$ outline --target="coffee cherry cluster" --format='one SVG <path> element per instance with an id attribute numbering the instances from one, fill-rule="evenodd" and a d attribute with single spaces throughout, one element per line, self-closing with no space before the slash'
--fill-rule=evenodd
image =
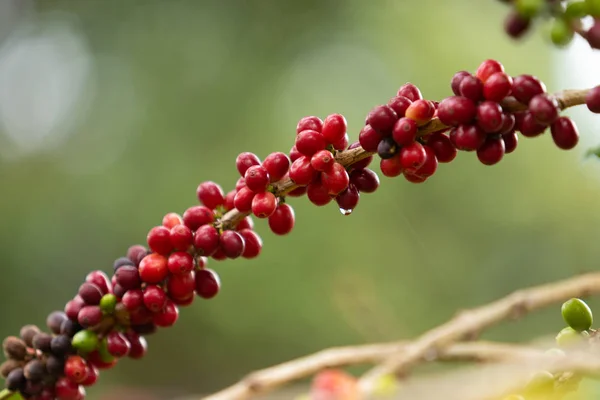
<path id="1" fill-rule="evenodd" d="M 504 22 L 504 29 L 507 34 L 515 39 L 521 37 L 528 32 L 536 19 L 550 18 L 550 24 L 548 35 L 553 44 L 560 47 L 568 45 L 577 34 L 584 38 L 593 49 L 600 49 L 600 0 L 578 0 L 570 1 L 548 0 L 499 0 L 505 3 L 510 3 L 512 7 Z M 584 28 L 583 19 L 587 17 L 593 17 L 593 24 L 588 28 Z"/>

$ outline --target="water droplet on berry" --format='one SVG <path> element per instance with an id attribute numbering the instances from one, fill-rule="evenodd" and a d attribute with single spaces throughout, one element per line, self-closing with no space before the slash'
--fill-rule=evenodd
<path id="1" fill-rule="evenodd" d="M 348 209 L 340 208 L 339 211 L 343 214 L 341 215 L 347 216 L 351 214 L 352 214 L 353 210 L 354 209 Z"/>

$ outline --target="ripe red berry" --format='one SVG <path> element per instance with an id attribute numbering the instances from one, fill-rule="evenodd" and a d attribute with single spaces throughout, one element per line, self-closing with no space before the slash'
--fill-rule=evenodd
<path id="1" fill-rule="evenodd" d="M 184 224 L 188 227 L 193 231 L 199 228 L 200 226 L 214 222 L 214 214 L 211 209 L 205 206 L 194 206 L 189 208 L 184 212 L 183 216 Z"/>
<path id="2" fill-rule="evenodd" d="M 134 289 L 140 287 L 141 283 L 140 274 L 139 276 L 138 267 L 126 265 L 115 271 L 116 283 L 125 290 Z M 146 255 L 142 261 L 147 257 Z M 115 291 L 116 287 L 112 289 Z M 140 262 L 140 266 L 143 264 Z"/>
<path id="3" fill-rule="evenodd" d="M 235 190 L 236 192 L 240 190 L 241 188 L 246 186 L 245 179 L 242 177 L 240 177 L 236 182 Z"/>
<path id="4" fill-rule="evenodd" d="M 513 152 L 516 148 L 518 144 L 518 136 L 516 132 L 512 132 L 507 134 L 502 135 L 502 140 L 504 141 L 505 149 L 505 154 L 508 154 Z"/>
<path id="5" fill-rule="evenodd" d="M 400 156 L 401 155 L 397 154 L 391 158 L 387 159 L 382 159 L 380 162 L 380 168 L 383 175 L 387 177 L 395 177 L 401 175 L 403 171 L 402 165 L 400 161 Z"/>
<path id="6" fill-rule="evenodd" d="M 237 192 L 235 189 L 230 191 L 225 195 L 225 200 L 224 207 L 226 211 L 231 211 L 234 207 L 234 197 Z"/>
<path id="7" fill-rule="evenodd" d="M 233 259 L 237 258 L 243 254 L 245 243 L 243 238 L 238 232 L 230 230 L 226 230 L 221 234 L 219 242 L 219 246 L 227 258 Z"/>
<path id="8" fill-rule="evenodd" d="M 211 225 L 205 225 L 197 229 L 195 233 L 194 238 L 194 246 L 198 255 L 205 256 L 210 256 L 214 254 L 218 247 L 219 243 L 219 233 L 215 227 Z"/>
<path id="9" fill-rule="evenodd" d="M 194 262 L 193 258 L 189 253 L 185 252 L 173 252 L 168 258 L 168 268 L 170 272 L 174 274 L 185 273 L 193 270 L 194 266 Z"/>
<path id="10" fill-rule="evenodd" d="M 507 34 L 514 39 L 517 39 L 521 37 L 529 30 L 531 23 L 531 18 L 526 17 L 522 16 L 519 12 L 515 11 L 510 11 L 506 16 L 504 22 L 504 29 Z"/>
<path id="11" fill-rule="evenodd" d="M 308 116 L 302 118 L 298 123 L 296 129 L 297 134 L 305 130 L 313 130 L 321 133 L 323 126 L 323 121 L 319 118 L 315 116 Z"/>
<path id="12" fill-rule="evenodd" d="M 173 246 L 170 239 L 170 230 L 163 226 L 157 226 L 152 228 L 149 232 L 147 236 L 147 240 L 149 248 L 154 252 L 164 255 L 168 255 L 173 249 Z"/>
<path id="13" fill-rule="evenodd" d="M 170 229 L 176 225 L 181 224 L 183 224 L 183 220 L 181 216 L 176 213 L 172 212 L 167 214 L 163 217 L 162 224 L 165 228 Z"/>
<path id="14" fill-rule="evenodd" d="M 471 100 L 476 102 L 480 101 L 483 97 L 483 84 L 481 80 L 474 76 L 470 75 L 465 77 L 460 81 L 459 89 L 460 95 L 465 97 Z"/>
<path id="15" fill-rule="evenodd" d="M 476 117 L 476 106 L 474 102 L 466 97 L 458 96 L 452 96 L 441 101 L 437 110 L 437 115 L 441 122 L 446 125 L 455 126 L 462 124 L 468 124 Z"/>
<path id="16" fill-rule="evenodd" d="M 416 139 L 418 128 L 417 123 L 415 120 L 404 117 L 401 117 L 395 124 L 393 128 L 392 135 L 393 140 L 399 145 L 402 146 L 408 145 L 415 141 Z"/>
<path id="17" fill-rule="evenodd" d="M 300 186 L 293 190 L 288 193 L 287 196 L 292 197 L 300 197 L 306 194 L 307 190 L 307 186 Z"/>
<path id="18" fill-rule="evenodd" d="M 98 305 L 104 293 L 102 291 L 97 285 L 88 282 L 84 282 L 79 288 L 78 293 L 79 297 L 88 305 Z"/>
<path id="19" fill-rule="evenodd" d="M 501 63 L 495 60 L 489 59 L 481 63 L 477 69 L 475 74 L 484 84 L 488 79 L 489 77 L 495 73 L 501 72 L 505 72 L 504 67 Z"/>
<path id="20" fill-rule="evenodd" d="M 135 310 L 139 308 L 144 304 L 143 297 L 143 291 L 140 289 L 133 289 L 127 291 L 123 296 L 121 301 L 123 305 L 127 310 L 131 311 Z"/>
<path id="21" fill-rule="evenodd" d="M 376 131 L 369 125 L 365 125 L 362 129 L 359 134 L 359 142 L 361 146 L 365 151 L 372 152 L 376 152 L 380 141 L 381 141 L 381 135 Z"/>
<path id="22" fill-rule="evenodd" d="M 311 164 L 311 158 L 309 157 L 303 156 L 294 161 L 290 167 L 289 176 L 296 184 L 301 185 L 306 185 L 311 182 L 317 171 L 315 171 Z"/>
<path id="23" fill-rule="evenodd" d="M 185 225 L 177 225 L 170 229 L 170 239 L 173 246 L 175 250 L 183 251 L 187 251 L 193 243 L 193 234 L 191 229 Z"/>
<path id="24" fill-rule="evenodd" d="M 155 313 L 163 309 L 167 299 L 167 295 L 161 287 L 154 285 L 149 285 L 144 288 L 143 294 L 143 301 L 146 308 Z"/>
<path id="25" fill-rule="evenodd" d="M 579 135 L 578 130 L 574 122 L 570 118 L 566 117 L 559 117 L 551 126 L 551 133 L 553 140 L 557 147 L 561 149 L 568 150 L 574 148 L 577 144 L 579 140 Z"/>
<path id="26" fill-rule="evenodd" d="M 421 99 L 413 102 L 407 109 L 405 113 L 405 117 L 412 119 L 416 121 L 419 126 L 429 121 L 433 118 L 435 111 L 435 107 L 430 101 Z"/>
<path id="27" fill-rule="evenodd" d="M 373 108 L 369 113 L 367 117 L 367 122 L 372 128 L 381 133 L 386 133 L 390 132 L 398 118 L 398 117 L 394 110 L 390 106 L 386 105 L 381 105 Z"/>
<path id="28" fill-rule="evenodd" d="M 102 320 L 103 314 L 101 308 L 96 305 L 91 306 L 85 306 L 79 311 L 77 320 L 80 325 L 85 328 L 94 326 L 99 324 Z"/>
<path id="29" fill-rule="evenodd" d="M 351 214 L 358 204 L 360 198 L 360 194 L 358 189 L 351 183 L 343 192 L 336 196 L 336 201 L 339 207 L 341 212 L 345 215 Z"/>
<path id="30" fill-rule="evenodd" d="M 530 75 L 521 75 L 513 78 L 513 83 L 512 96 L 516 98 L 519 102 L 523 104 L 528 105 L 531 99 L 535 96 L 546 92 L 546 86 L 537 77 Z"/>
<path id="31" fill-rule="evenodd" d="M 289 204 L 285 203 L 280 203 L 277 207 L 274 213 L 269 217 L 268 222 L 270 228 L 272 232 L 278 235 L 285 235 L 289 233 L 293 229 L 295 222 L 295 214 L 293 208 Z"/>
<path id="32" fill-rule="evenodd" d="M 505 153 L 505 147 L 504 142 L 501 138 L 493 137 L 488 137 L 484 143 L 477 151 L 477 156 L 480 162 L 486 165 L 493 165 L 501 161 Z"/>
<path id="33" fill-rule="evenodd" d="M 162 310 L 153 316 L 153 320 L 154 324 L 160 327 L 169 327 L 174 325 L 178 319 L 179 315 L 179 309 L 175 303 L 171 300 L 167 300 L 166 304 Z M 191 297 L 193 300 L 193 292 Z"/>
<path id="34" fill-rule="evenodd" d="M 481 129 L 487 133 L 491 133 L 496 132 L 502 127 L 503 121 L 503 116 L 502 109 L 497 102 L 489 101 L 484 101 L 477 106 L 477 124 Z"/>
<path id="35" fill-rule="evenodd" d="M 362 169 L 360 170 L 353 170 L 350 175 L 350 180 L 353 185 L 361 192 L 366 193 L 372 193 L 376 191 L 380 184 L 379 176 L 372 170 L 368 169 Z"/>
<path id="36" fill-rule="evenodd" d="M 307 188 L 307 196 L 309 200 L 314 204 L 318 206 L 323 206 L 329 203 L 332 199 L 329 193 L 329 189 L 319 178 L 310 183 Z"/>
<path id="37" fill-rule="evenodd" d="M 596 86 L 588 91 L 585 98 L 586 105 L 589 110 L 594 113 L 600 113 L 600 86 Z"/>
<path id="38" fill-rule="evenodd" d="M 329 194 L 334 196 L 340 193 L 348 187 L 349 181 L 349 175 L 344 166 L 338 163 L 334 163 L 332 167 L 327 171 L 321 173 L 321 181 L 328 189 Z"/>
<path id="39" fill-rule="evenodd" d="M 219 206 L 224 204 L 224 193 L 222 188 L 216 183 L 211 181 L 207 181 L 200 184 L 197 189 L 197 196 L 200 202 L 205 206 L 212 210 Z"/>
<path id="40" fill-rule="evenodd" d="M 394 96 L 387 104 L 396 114 L 399 119 L 405 116 L 406 109 L 409 107 L 412 101 L 406 97 L 402 96 Z"/>
<path id="41" fill-rule="evenodd" d="M 297 149 L 295 145 L 290 149 L 289 156 L 292 163 L 297 159 L 302 156 L 303 156 Z"/>
<path id="42" fill-rule="evenodd" d="M 559 115 L 559 109 L 558 104 L 555 98 L 547 94 L 538 94 L 531 99 L 528 107 L 529 111 L 537 122 L 544 125 L 549 125 L 558 119 Z"/>
<path id="43" fill-rule="evenodd" d="M 197 272 L 195 278 L 195 291 L 197 295 L 203 298 L 208 299 L 212 298 L 218 294 L 221 285 L 219 277 L 216 272 L 210 269 L 204 269 Z"/>
<path id="44" fill-rule="evenodd" d="M 513 113 L 503 113 L 502 116 L 502 125 L 500 129 L 499 128 L 498 133 L 502 135 L 510 133 L 514 131 L 515 129 L 516 123 L 516 119 Z"/>
<path id="45" fill-rule="evenodd" d="M 414 101 L 423 99 L 422 95 L 418 87 L 411 83 L 407 83 L 403 85 L 402 85 L 397 92 L 397 96 L 403 96 L 414 102 Z"/>
<path id="46" fill-rule="evenodd" d="M 79 384 L 73 381 L 66 376 L 58 379 L 54 386 L 55 395 L 58 400 L 80 400 L 80 388 Z"/>
<path id="47" fill-rule="evenodd" d="M 242 257 L 248 259 L 256 258 L 261 252 L 263 244 L 261 237 L 254 231 L 250 229 L 243 229 L 238 231 L 242 236 L 244 240 L 244 252 L 242 253 Z"/>
<path id="48" fill-rule="evenodd" d="M 167 284 L 167 288 L 168 296 L 172 299 L 187 299 L 194 290 L 194 281 L 195 277 L 194 272 L 189 272 L 189 273 L 177 275 L 171 275 L 168 280 Z M 233 231 L 225 231 L 228 232 L 235 232 Z"/>
<path id="49" fill-rule="evenodd" d="M 268 155 L 263 161 L 262 166 L 266 169 L 268 173 L 270 178 L 270 182 L 275 182 L 281 180 L 286 174 L 289 170 L 291 163 L 289 157 L 285 153 L 279 152 L 275 152 Z"/>
<path id="50" fill-rule="evenodd" d="M 451 88 L 453 92 L 456 96 L 460 96 L 461 95 L 460 90 L 460 85 L 463 79 L 468 76 L 472 76 L 470 75 L 472 74 L 466 71 L 460 71 L 456 73 L 455 73 L 451 81 Z"/>
<path id="51" fill-rule="evenodd" d="M 422 144 L 418 142 L 415 142 L 410 145 L 403 147 L 400 151 L 400 162 L 403 168 L 404 169 L 415 170 L 421 167 L 425 163 L 427 155 L 425 150 Z"/>
<path id="52" fill-rule="evenodd" d="M 169 271 L 167 266 L 168 264 L 167 258 L 162 255 L 155 253 L 153 253 L 148 255 L 141 261 L 138 269 L 141 280 L 149 284 L 156 284 L 162 282 L 167 276 Z"/>
<path id="53" fill-rule="evenodd" d="M 319 132 L 311 130 L 307 130 L 300 133 L 296 136 L 296 140 L 295 144 L 298 151 L 304 155 L 310 157 L 315 153 L 320 150 L 325 149 L 327 144 L 323 135 Z"/>
<path id="54" fill-rule="evenodd" d="M 82 383 L 87 377 L 87 363 L 81 356 L 73 355 L 68 357 L 65 363 L 64 372 L 66 377 L 72 382 L 76 384 Z"/>
<path id="55" fill-rule="evenodd" d="M 96 270 L 89 273 L 88 274 L 85 279 L 86 282 L 91 283 L 97 286 L 100 290 L 103 295 L 108 293 L 111 291 L 112 287 L 110 280 L 104 272 L 99 270 Z"/>
<path id="56" fill-rule="evenodd" d="M 249 212 L 252 207 L 252 203 L 254 196 L 257 194 L 249 188 L 244 186 L 237 192 L 234 198 L 234 205 L 237 210 L 241 212 Z"/>
<path id="57" fill-rule="evenodd" d="M 335 159 L 332 153 L 328 150 L 321 150 L 314 154 L 311 159 L 311 166 L 317 171 L 326 171 L 330 169 L 333 165 L 335 163 Z"/>
<path id="58" fill-rule="evenodd" d="M 346 120 L 344 116 L 340 114 L 332 114 L 327 116 L 323 123 L 323 126 L 321 132 L 323 136 L 328 143 L 334 143 L 339 141 L 343 138 L 346 133 L 347 128 L 347 124 Z"/>
<path id="59" fill-rule="evenodd" d="M 124 357 L 128 355 L 131 348 L 131 344 L 127 338 L 123 333 L 116 331 L 112 331 L 107 335 L 106 340 L 106 344 L 108 353 L 115 357 L 120 358 Z"/>
<path id="60" fill-rule="evenodd" d="M 484 97 L 488 100 L 498 102 L 502 101 L 506 97 L 511 93 L 512 89 L 513 81 L 512 77 L 503 72 L 496 72 L 488 77 L 483 86 L 483 91 Z"/>
<path id="61" fill-rule="evenodd" d="M 537 136 L 541 134 L 545 131 L 548 126 L 544 124 L 539 123 L 533 116 L 530 111 L 518 114 L 516 124 L 518 129 L 524 136 L 529 137 L 533 137 Z"/>
<path id="62" fill-rule="evenodd" d="M 487 136 L 483 130 L 476 125 L 461 125 L 461 126 L 451 129 L 449 137 L 452 143 L 457 149 L 464 151 L 475 151 L 483 144 Z"/>
<path id="63" fill-rule="evenodd" d="M 99 376 L 99 372 L 97 368 L 89 363 L 87 363 L 87 367 L 86 372 L 87 376 L 85 380 L 81 383 L 81 385 L 86 386 L 90 386 L 94 385 L 97 381 Z M 54 395 L 50 392 L 48 392 L 50 396 L 51 397 L 45 398 L 41 397 L 37 400 L 54 400 Z"/>
<path id="64" fill-rule="evenodd" d="M 346 149 L 349 143 L 349 135 L 346 133 L 340 140 L 331 144 L 335 150 L 339 150 L 340 151 Z"/>
<path id="65" fill-rule="evenodd" d="M 432 176 L 436 172 L 438 165 L 438 161 L 436 157 L 435 152 L 431 147 L 427 145 L 423 145 L 426 155 L 425 163 L 415 170 L 408 171 L 410 175 L 415 175 L 419 177 L 426 178 Z"/>
<path id="66" fill-rule="evenodd" d="M 257 193 L 264 192 L 267 188 L 270 181 L 270 177 L 268 171 L 264 167 L 260 165 L 255 165 L 257 166 L 252 166 L 246 170 L 244 177 L 246 185 L 249 189 Z"/>
<path id="67" fill-rule="evenodd" d="M 440 132 L 437 132 L 430 135 L 427 139 L 427 145 L 433 149 L 439 162 L 446 163 L 450 162 L 456 158 L 457 152 L 456 147 L 453 145 L 448 136 Z"/>
<path id="68" fill-rule="evenodd" d="M 414 183 L 416 184 L 425 182 L 427 178 L 412 174 L 410 172 L 406 171 L 405 170 L 403 175 L 405 179 L 409 182 Z"/>
<path id="69" fill-rule="evenodd" d="M 252 203 L 252 212 L 256 217 L 261 218 L 268 218 L 275 210 L 277 206 L 277 199 L 273 193 L 269 192 L 264 192 L 262 193 L 257 193 L 254 197 Z"/>
<path id="70" fill-rule="evenodd" d="M 252 218 L 253 217 L 248 216 L 244 218 L 237 224 L 236 229 L 237 230 L 239 231 L 243 229 L 253 229 L 254 227 L 254 222 Z"/>
<path id="71" fill-rule="evenodd" d="M 236 158 L 236 167 L 239 173 L 243 178 L 248 168 L 262 164 L 259 158 L 256 154 L 249 152 L 241 152 Z"/>
<path id="72" fill-rule="evenodd" d="M 146 354 L 147 350 L 147 342 L 144 337 L 132 331 L 127 331 L 125 335 L 131 346 L 128 357 L 134 359 L 140 359 Z"/>

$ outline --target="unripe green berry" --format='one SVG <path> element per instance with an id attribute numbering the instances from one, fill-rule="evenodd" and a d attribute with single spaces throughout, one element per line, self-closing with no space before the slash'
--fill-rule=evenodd
<path id="1" fill-rule="evenodd" d="M 600 0 L 585 0 L 586 5 L 588 14 L 594 17 L 596 17 L 600 16 Z"/>
<path id="2" fill-rule="evenodd" d="M 515 7 L 518 13 L 524 17 L 531 18 L 537 15 L 541 10 L 544 4 L 544 0 L 516 0 Z"/>
<path id="3" fill-rule="evenodd" d="M 89 330 L 81 330 L 74 335 L 72 341 L 72 346 L 80 352 L 84 354 L 92 352 L 98 348 L 99 340 L 97 334 Z"/>
<path id="4" fill-rule="evenodd" d="M 581 342 L 583 339 L 581 334 L 570 327 L 566 327 L 560 331 L 556 337 L 556 342 L 558 346 L 565 347 L 570 346 Z"/>
<path id="5" fill-rule="evenodd" d="M 571 42 L 574 37 L 574 33 L 569 23 L 565 20 L 560 18 L 555 18 L 550 29 L 550 38 L 553 44 L 557 46 L 566 46 Z"/>
<path id="6" fill-rule="evenodd" d="M 547 371 L 541 371 L 534 373 L 529 382 L 526 386 L 525 390 L 528 392 L 543 392 L 547 390 L 552 390 L 554 386 L 554 375 Z"/>
<path id="7" fill-rule="evenodd" d="M 593 321 L 593 315 L 591 309 L 582 299 L 573 298 L 563 303 L 561 309 L 562 317 L 567 324 L 576 331 L 584 331 L 591 328 Z"/>
<path id="8" fill-rule="evenodd" d="M 108 363 L 113 362 L 115 357 L 109 352 L 107 339 L 105 336 L 100 342 L 98 348 L 98 353 L 100 357 L 100 358 L 103 362 Z"/>
<path id="9" fill-rule="evenodd" d="M 100 303 L 100 307 L 103 313 L 106 314 L 112 314 L 115 309 L 117 302 L 117 297 L 113 294 L 108 293 L 110 294 L 105 294 L 101 299 Z"/>
<path id="10" fill-rule="evenodd" d="M 578 18 L 576 19 L 582 18 L 588 15 L 588 7 L 585 1 L 576 1 L 568 4 L 567 5 L 564 13 L 565 17 L 570 18 Z"/>

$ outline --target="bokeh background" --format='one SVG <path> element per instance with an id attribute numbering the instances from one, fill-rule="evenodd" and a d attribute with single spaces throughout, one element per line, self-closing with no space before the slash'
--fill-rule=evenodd
<path id="1" fill-rule="evenodd" d="M 493 1 L 306 0 L 300 1 L 254 0 L 81 0 L 1 0 L 0 5 L 0 285 L 1 335 L 15 334 L 26 323 L 42 324 L 48 312 L 64 307 L 89 269 L 110 270 L 114 259 L 124 254 L 129 245 L 144 241 L 146 232 L 169 211 L 181 212 L 197 202 L 194 189 L 202 180 L 216 180 L 228 191 L 238 178 L 234 163 L 237 153 L 250 150 L 262 157 L 273 151 L 286 151 L 292 146 L 297 120 L 306 115 L 345 114 L 354 141 L 370 107 L 386 102 L 407 80 L 418 85 L 427 98 L 440 99 L 450 94 L 449 80 L 460 69 L 474 70 L 486 57 L 500 59 L 511 74 L 532 73 L 543 79 L 551 90 L 597 85 L 597 64 L 581 43 L 562 51 L 552 50 L 537 33 L 517 44 L 502 34 L 503 5 Z M 90 399 L 161 399 L 215 391 L 253 370 L 330 346 L 409 338 L 450 318 L 456 310 L 485 303 L 522 287 L 598 269 L 600 224 L 600 168 L 597 161 L 584 158 L 585 150 L 599 142 L 600 119 L 574 110 L 583 138 L 577 151 L 558 151 L 548 136 L 520 141 L 518 150 L 494 168 L 481 165 L 473 154 L 462 153 L 452 165 L 442 165 L 435 177 L 420 186 L 384 177 L 378 193 L 364 196 L 352 216 L 343 217 L 333 204 L 319 209 L 305 198 L 293 200 L 297 218 L 296 229 L 287 237 L 274 237 L 263 222 L 256 225 L 266 244 L 260 259 L 211 264 L 221 275 L 223 286 L 220 296 L 184 309 L 177 325 L 149 338 L 150 350 L 144 362 L 123 361 L 116 370 L 102 374 L 100 384 L 89 391 Z M 490 331 L 485 338 L 522 341 L 557 332 L 563 324 L 557 307 Z"/>

